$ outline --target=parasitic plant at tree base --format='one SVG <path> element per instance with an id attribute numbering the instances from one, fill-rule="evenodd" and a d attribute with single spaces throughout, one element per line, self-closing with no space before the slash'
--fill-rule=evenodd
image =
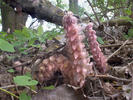
<path id="1" fill-rule="evenodd" d="M 92 65 L 90 62 L 90 57 L 89 59 L 88 53 L 85 48 L 85 46 L 83 42 L 83 37 L 80 33 L 82 32 L 82 29 L 79 24 L 78 26 L 77 19 L 73 14 L 72 12 L 68 12 L 64 15 L 63 20 L 63 24 L 66 35 L 66 47 L 69 49 L 67 49 L 70 56 L 70 58 L 67 57 L 62 54 L 56 54 L 46 59 L 45 58 L 39 66 L 39 75 L 38 73 L 39 81 L 41 82 L 49 80 L 53 75 L 56 71 L 60 70 L 64 78 L 65 83 L 71 84 L 72 85 L 81 87 L 84 85 L 85 81 L 85 79 L 88 75 L 93 74 L 93 70 Z M 93 26 L 90 22 L 89 24 L 86 28 L 85 27 L 88 38 L 90 46 L 91 52 L 96 63 L 98 67 L 101 72 L 106 72 L 107 68 L 107 65 L 106 60 L 101 50 L 97 41 L 96 42 L 96 37 L 95 32 L 92 28 Z"/>
<path id="2" fill-rule="evenodd" d="M 105 73 L 107 70 L 108 69 L 106 59 L 102 52 L 101 51 L 101 50 L 97 41 L 97 39 L 96 32 L 92 29 L 93 27 L 93 23 L 89 23 L 87 27 L 86 28 L 86 34 L 87 34 L 90 47 L 92 55 L 93 55 L 93 58 L 95 61 L 99 70 L 100 71 Z"/>
<path id="3" fill-rule="evenodd" d="M 81 28 L 77 23 L 77 18 L 73 16 L 72 12 L 68 12 L 64 17 L 63 19 L 63 23 L 66 34 L 67 43 L 66 43 L 71 51 L 72 59 L 72 76 L 70 77 L 73 77 L 72 83 L 76 85 L 83 86 L 83 85 L 85 81 L 86 76 L 91 73 L 92 73 L 92 67 L 89 63 L 90 59 L 89 60 L 88 54 L 84 47 L 86 46 L 82 43 L 83 37 L 80 33 L 81 32 Z"/>

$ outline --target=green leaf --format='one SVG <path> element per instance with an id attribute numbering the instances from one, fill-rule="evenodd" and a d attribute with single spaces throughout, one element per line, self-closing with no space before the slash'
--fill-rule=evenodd
<path id="1" fill-rule="evenodd" d="M 0 39 L 0 49 L 4 51 L 11 52 L 15 52 L 13 45 L 11 44 L 7 41 L 3 39 Z"/>
<path id="2" fill-rule="evenodd" d="M 7 34 L 6 32 L 0 32 L 0 38 L 4 38 L 8 35 Z"/>
<path id="3" fill-rule="evenodd" d="M 104 42 L 101 37 L 97 37 L 97 41 L 101 44 L 104 44 Z"/>
<path id="4" fill-rule="evenodd" d="M 22 51 L 21 54 L 27 55 L 29 53 Z"/>
<path id="5" fill-rule="evenodd" d="M 24 92 L 22 92 L 19 97 L 19 100 L 31 100 L 31 97 L 29 96 Z"/>
<path id="6" fill-rule="evenodd" d="M 20 41 L 20 40 L 23 41 L 21 40 L 25 41 L 30 39 L 30 37 L 29 30 L 27 28 L 23 28 L 23 30 L 15 30 L 15 32 L 13 33 L 16 39 Z"/>
<path id="7" fill-rule="evenodd" d="M 123 35 L 124 38 L 127 39 L 130 37 L 127 35 Z"/>
<path id="8" fill-rule="evenodd" d="M 37 34 L 41 35 L 42 33 L 43 35 L 43 27 L 40 25 L 37 29 Z"/>
<path id="9" fill-rule="evenodd" d="M 13 73 L 15 72 L 14 69 L 11 69 L 7 70 L 8 72 Z"/>
<path id="10" fill-rule="evenodd" d="M 127 9 L 125 10 L 126 14 L 131 15 L 132 13 L 133 12 L 129 9 Z"/>
<path id="11" fill-rule="evenodd" d="M 52 84 L 51 86 L 46 87 L 42 88 L 48 90 L 53 90 L 55 88 Z"/>
<path id="12" fill-rule="evenodd" d="M 30 90 L 31 89 L 36 91 L 37 90 L 37 86 L 30 86 Z"/>
<path id="13" fill-rule="evenodd" d="M 37 85 L 38 83 L 38 81 L 30 79 L 32 78 L 24 75 L 22 76 L 17 76 L 13 78 L 14 81 L 17 85 L 22 86 L 28 86 Z"/>
<path id="14" fill-rule="evenodd" d="M 30 72 L 26 72 L 26 74 L 25 75 L 29 77 L 33 77 L 32 76 Z"/>
<path id="15" fill-rule="evenodd" d="M 128 35 L 129 37 L 133 37 L 133 29 L 129 29 L 128 31 Z"/>
<path id="16" fill-rule="evenodd" d="M 128 21 L 132 21 L 132 18 L 131 18 L 127 16 L 121 16 L 120 19 L 127 20 Z"/>

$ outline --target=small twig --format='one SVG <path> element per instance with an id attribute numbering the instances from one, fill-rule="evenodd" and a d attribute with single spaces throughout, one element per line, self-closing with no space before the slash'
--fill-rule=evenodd
<path id="1" fill-rule="evenodd" d="M 91 97 L 87 96 L 88 99 L 91 100 L 103 100 L 103 97 Z M 110 100 L 110 97 L 105 97 L 108 99 L 106 100 Z"/>
<path id="2" fill-rule="evenodd" d="M 97 26 L 96 22 L 92 19 L 91 18 L 87 13 L 88 12 L 84 12 L 84 14 L 88 17 L 86 18 L 90 18 L 88 19 L 95 24 Z M 84 18 L 83 20 L 85 20 Z"/>
<path id="3" fill-rule="evenodd" d="M 20 98 L 16 95 L 12 93 L 11 92 L 4 89 L 0 88 L 1 91 L 6 92 L 6 93 L 11 95 L 12 96 L 16 97 L 18 99 Z"/>
<path id="4" fill-rule="evenodd" d="M 121 93 L 115 93 L 117 94 L 109 95 L 110 98 L 111 96 L 111 100 L 115 100 L 113 99 L 119 96 L 120 96 Z"/>
<path id="5" fill-rule="evenodd" d="M 31 63 L 33 61 L 31 60 L 28 61 L 23 63 L 19 65 L 11 67 L 8 67 L 6 70 L 13 68 L 20 67 L 20 66 L 24 66 Z"/>
<path id="6" fill-rule="evenodd" d="M 102 90 L 102 93 L 104 100 L 107 100 L 105 95 L 104 94 L 103 88 L 104 90 L 102 83 L 100 79 L 98 79 L 100 85 Z"/>
<path id="7" fill-rule="evenodd" d="M 103 99 L 106 100 L 107 100 L 104 94 L 104 90 L 102 89 L 104 89 L 101 81 L 98 76 L 98 80 L 102 90 L 101 93 L 102 91 Z M 94 68 L 96 74 L 96 76 L 98 72 L 97 71 L 95 67 Z"/>
<path id="8" fill-rule="evenodd" d="M 123 45 L 123 44 L 112 44 L 110 45 L 101 45 L 100 48 L 104 48 L 117 47 Z M 133 42 L 129 43 L 127 43 L 124 45 L 132 45 L 133 43 Z"/>
<path id="9" fill-rule="evenodd" d="M 96 18 L 96 20 L 97 20 L 99 25 L 101 25 L 101 24 L 95 11 L 90 1 L 88 0 L 87 0 L 92 9 L 93 12 Z"/>
<path id="10" fill-rule="evenodd" d="M 7 85 L 9 86 L 0 87 L 2 89 L 10 88 L 18 86 L 16 85 Z M 26 88 L 30 90 L 34 93 L 38 93 L 36 91 L 27 86 L 25 86 Z"/>
<path id="11" fill-rule="evenodd" d="M 15 97 L 11 96 L 11 99 L 14 100 L 14 98 Z"/>
<path id="12" fill-rule="evenodd" d="M 114 53 L 110 55 L 107 59 L 108 60 L 113 56 L 117 54 L 126 44 L 129 40 L 127 40 L 123 43 L 124 44 L 120 46 L 119 49 L 117 49 Z"/>
<path id="13" fill-rule="evenodd" d="M 90 82 L 90 86 L 92 91 L 93 97 L 95 96 L 92 84 L 92 82 Z"/>
<path id="14" fill-rule="evenodd" d="M 127 67 L 128 67 L 131 72 L 132 76 L 132 80 L 131 91 L 131 100 L 133 100 L 133 61 L 130 63 L 129 63 Z"/>
<path id="15" fill-rule="evenodd" d="M 120 78 L 110 75 L 88 75 L 88 77 L 96 77 L 110 80 L 116 81 L 120 81 L 127 82 L 128 83 L 132 81 L 127 79 L 121 78 Z"/>
<path id="16" fill-rule="evenodd" d="M 111 38 L 112 38 L 115 43 L 116 41 L 116 39 L 110 34 L 109 34 L 104 30 L 103 29 L 104 34 L 105 34 Z"/>
<path id="17" fill-rule="evenodd" d="M 26 88 L 30 90 L 34 93 L 36 94 L 37 92 L 29 87 L 27 86 L 25 86 Z"/>
<path id="18" fill-rule="evenodd" d="M 133 100 L 133 71 L 132 73 L 132 84 L 131 95 L 131 100 Z M 132 67 L 133 67 L 133 66 L 132 65 Z"/>
<path id="19" fill-rule="evenodd" d="M 29 27 L 30 29 L 31 27 L 31 26 L 39 19 L 37 19 L 31 23 Z"/>
<path id="20" fill-rule="evenodd" d="M 92 5 L 89 0 L 87 0 L 92 9 L 93 12 L 98 22 L 99 26 L 101 25 L 101 24 L 95 11 Z M 115 41 L 116 41 L 114 37 L 103 30 L 103 31 L 106 35 L 110 37 Z M 85 15 L 87 15 L 92 22 L 96 25 L 97 25 L 88 15 L 85 11 Z"/>
<path id="21" fill-rule="evenodd" d="M 4 89 L 14 87 L 17 85 L 10 85 L 1 87 L 0 88 Z"/>

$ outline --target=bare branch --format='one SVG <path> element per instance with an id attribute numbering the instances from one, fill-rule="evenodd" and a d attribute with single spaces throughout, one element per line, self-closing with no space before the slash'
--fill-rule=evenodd
<path id="1" fill-rule="evenodd" d="M 64 14 L 64 12 L 59 8 L 51 4 L 49 1 L 45 0 L 6 0 L 4 1 L 12 7 L 15 8 L 19 5 L 21 8 L 22 6 L 22 11 L 31 15 L 34 19 L 35 16 L 36 18 L 45 20 L 49 22 L 56 23 L 54 24 L 62 25 L 62 20 L 61 20 Z"/>

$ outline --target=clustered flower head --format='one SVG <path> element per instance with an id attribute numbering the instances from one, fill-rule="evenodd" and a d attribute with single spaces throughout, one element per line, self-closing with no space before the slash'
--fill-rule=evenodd
<path id="1" fill-rule="evenodd" d="M 61 71 L 65 78 L 66 76 L 64 70 L 68 70 L 68 66 L 72 66 L 71 65 L 69 61 L 66 57 L 61 54 L 57 54 L 59 55 L 54 55 L 48 58 L 43 60 L 41 64 L 39 66 L 39 70 L 38 77 L 40 82 L 46 81 L 51 79 L 51 77 L 55 74 L 53 73 L 59 70 Z"/>
<path id="2" fill-rule="evenodd" d="M 106 59 L 102 52 L 101 51 L 100 46 L 99 48 L 99 43 L 97 42 L 97 38 L 96 33 L 93 29 L 93 23 L 89 23 L 87 27 L 86 28 L 86 32 L 88 36 L 89 45 L 90 45 L 91 52 L 93 56 L 93 58 L 95 61 L 99 70 L 100 71 L 105 73 L 107 70 L 108 69 Z"/>
<path id="3" fill-rule="evenodd" d="M 81 33 L 81 28 L 77 23 L 77 18 L 73 16 L 73 13 L 72 12 L 68 12 L 64 17 L 63 19 L 63 23 L 66 34 L 67 44 L 69 48 L 71 51 L 72 59 L 72 63 L 73 65 L 71 69 L 72 73 L 73 80 L 72 81 L 73 83 L 71 84 L 80 85 L 78 86 L 83 86 L 83 85 L 85 81 L 86 76 L 91 73 L 92 73 L 92 67 L 89 62 L 90 62 L 90 60 L 88 56 L 88 54 L 84 47 L 86 46 L 82 43 L 83 39 L 83 36 L 79 33 Z"/>
<path id="4" fill-rule="evenodd" d="M 44 59 L 40 65 L 39 66 L 39 73 L 38 75 L 39 79 L 41 82 L 49 80 L 53 75 L 56 71 L 60 70 L 62 74 L 64 77 L 64 81 L 72 85 L 81 87 L 84 85 L 85 81 L 85 79 L 88 75 L 93 73 L 92 65 L 90 62 L 90 58 L 88 57 L 88 53 L 85 48 L 85 46 L 82 42 L 83 40 L 83 36 L 79 33 L 81 33 L 81 28 L 79 24 L 78 26 L 77 19 L 73 14 L 72 12 L 68 12 L 64 15 L 63 20 L 63 24 L 66 35 L 66 47 L 68 48 L 69 56 L 70 57 L 66 57 L 62 54 L 57 54 L 52 56 L 47 59 Z M 87 34 L 88 34 L 89 42 L 91 50 L 92 56 L 93 54 L 94 59 L 99 67 L 101 71 L 105 72 L 106 70 L 106 60 L 104 57 L 103 53 L 102 53 L 98 43 L 96 40 L 96 38 L 95 31 L 91 28 L 94 26 L 90 23 L 86 28 Z"/>

